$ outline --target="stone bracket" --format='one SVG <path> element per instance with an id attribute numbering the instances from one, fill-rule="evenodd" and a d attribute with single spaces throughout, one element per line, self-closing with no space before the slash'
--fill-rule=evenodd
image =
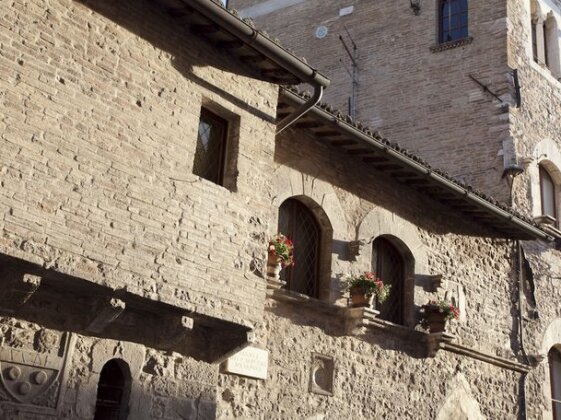
<path id="1" fill-rule="evenodd" d="M 427 357 L 435 357 L 438 351 L 443 348 L 443 344 L 449 343 L 453 341 L 455 337 L 451 334 L 444 332 L 439 333 L 427 333 L 425 342 L 426 342 Z"/>
<path id="2" fill-rule="evenodd" d="M 229 340 L 220 340 L 220 349 L 215 348 L 217 355 L 211 358 L 210 362 L 219 364 L 223 362 L 227 359 L 250 345 L 250 344 L 255 343 L 256 339 L 254 330 L 247 330 L 244 334 L 240 334 L 240 336 L 231 337 Z"/>
<path id="3" fill-rule="evenodd" d="M 124 301 L 116 298 L 110 298 L 102 301 L 95 305 L 94 315 L 86 328 L 89 332 L 96 333 L 101 333 L 108 325 L 116 320 L 122 313 L 125 309 L 126 305 Z"/>
<path id="4" fill-rule="evenodd" d="M 160 342 L 162 347 L 169 349 L 177 347 L 186 336 L 191 333 L 194 327 L 194 318 L 183 315 L 182 316 L 168 317 L 164 322 L 164 329 Z"/>
<path id="5" fill-rule="evenodd" d="M 348 256 L 350 261 L 357 261 L 358 256 L 360 256 L 362 252 L 363 248 L 367 241 L 363 240 L 352 240 L 354 241 L 349 241 L 347 246 L 348 248 Z"/>
<path id="6" fill-rule="evenodd" d="M 375 318 L 379 315 L 379 311 L 370 308 L 364 307 L 360 307 L 356 308 L 344 308 L 344 316 L 345 322 L 344 326 L 345 330 L 345 334 L 350 335 L 358 335 L 362 333 L 364 327 L 369 326 L 369 321 Z"/>
<path id="7" fill-rule="evenodd" d="M 0 310 L 11 313 L 15 312 L 16 310 L 27 302 L 37 290 L 40 286 L 42 277 L 30 274 L 23 274 L 23 276 L 16 275 L 9 278 L 0 291 Z"/>

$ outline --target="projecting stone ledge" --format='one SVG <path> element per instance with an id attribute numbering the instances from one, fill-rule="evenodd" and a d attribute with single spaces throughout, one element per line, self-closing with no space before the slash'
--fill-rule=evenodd
<path id="1" fill-rule="evenodd" d="M 123 290 L 117 290 L 77 277 L 64 274 L 4 255 L 0 255 L 0 315 L 16 316 L 21 319 L 61 331 L 73 332 L 84 335 L 138 343 L 156 349 L 176 352 L 209 363 L 218 363 L 247 346 L 253 341 L 253 328 L 249 322 L 224 319 L 198 312 L 196 306 L 182 300 L 182 308 Z"/>

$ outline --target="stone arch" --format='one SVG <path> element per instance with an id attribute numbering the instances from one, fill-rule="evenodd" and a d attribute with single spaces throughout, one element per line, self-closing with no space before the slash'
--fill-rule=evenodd
<path id="1" fill-rule="evenodd" d="M 553 415 L 551 403 L 551 390 L 550 369 L 548 355 L 550 350 L 555 347 L 556 348 L 561 349 L 561 318 L 556 318 L 549 324 L 544 333 L 540 349 L 539 359 L 542 359 L 543 373 L 543 386 L 542 388 L 544 397 L 547 402 L 545 406 L 547 411 L 544 411 L 543 416 L 544 419 L 552 419 Z"/>
<path id="2" fill-rule="evenodd" d="M 272 178 L 273 182 L 272 200 L 272 204 L 278 208 L 282 202 L 291 197 L 306 197 L 312 200 L 321 207 L 329 219 L 332 226 L 334 239 L 345 240 L 350 239 L 348 223 L 340 202 L 331 184 L 324 181 L 318 176 L 322 170 L 306 161 L 302 160 L 302 162 L 295 162 L 292 166 L 297 167 L 308 166 L 311 170 L 307 173 L 303 173 L 284 165 L 280 166 L 275 170 Z"/>
<path id="3" fill-rule="evenodd" d="M 122 359 L 118 358 L 113 358 L 106 362 L 101 370 L 97 390 L 96 403 L 94 420 L 103 419 L 110 417 L 113 418 L 117 410 L 119 419 L 124 419 L 128 417 L 128 412 L 131 384 L 131 375 L 128 363 Z M 107 407 L 107 397 L 109 397 L 115 407 Z"/>
<path id="4" fill-rule="evenodd" d="M 273 215 L 271 230 L 277 229 L 278 211 L 281 204 L 289 198 L 295 198 L 306 204 L 314 213 L 318 217 L 328 218 L 331 229 L 330 238 L 331 244 L 324 243 L 325 249 L 329 255 L 324 257 L 324 261 L 330 261 L 322 268 L 320 284 L 320 299 L 334 302 L 342 297 L 340 279 L 336 278 L 333 273 L 347 272 L 349 264 L 337 256 L 346 254 L 348 241 L 352 239 L 346 216 L 338 197 L 332 185 L 321 179 L 320 175 L 325 170 L 305 159 L 277 166 L 273 173 L 270 193 L 272 198 L 272 204 L 277 210 L 277 214 Z M 307 167 L 307 174 L 291 168 Z M 271 235 L 278 232 L 270 231 Z"/>
<path id="5" fill-rule="evenodd" d="M 80 417 L 87 418 L 94 418 L 97 392 L 97 386 L 99 382 L 101 372 L 106 363 L 113 359 L 119 359 L 122 367 L 126 362 L 127 368 L 127 373 L 130 373 L 130 388 L 128 412 L 130 418 L 142 420 L 149 417 L 148 410 L 142 405 L 146 404 L 146 399 L 142 397 L 142 389 L 139 380 L 145 357 L 145 350 L 143 346 L 133 343 L 106 339 L 102 339 L 93 344 L 91 355 L 91 370 L 88 380 L 79 385 L 77 400 L 77 412 Z"/>
<path id="6" fill-rule="evenodd" d="M 389 211 L 380 207 L 376 207 L 367 214 L 358 227 L 358 240 L 364 242 L 364 248 L 360 255 L 369 257 L 372 251 L 371 246 L 373 240 L 377 237 L 384 236 L 390 238 L 407 259 L 408 257 L 413 259 L 415 264 L 415 274 L 428 274 L 428 256 L 427 249 L 421 240 L 417 226 Z"/>
<path id="7" fill-rule="evenodd" d="M 370 270 L 372 262 L 372 244 L 376 238 L 383 238 L 389 241 L 400 253 L 404 262 L 403 307 L 403 321 L 405 325 L 413 326 L 415 322 L 414 315 L 414 295 L 416 276 L 428 274 L 428 256 L 426 248 L 421 240 L 418 229 L 415 225 L 401 218 L 396 214 L 377 206 L 363 219 L 358 228 L 358 239 L 362 245 L 358 263 L 364 271 Z"/>
<path id="8" fill-rule="evenodd" d="M 535 146 L 533 156 L 536 156 L 536 163 L 529 166 L 528 171 L 530 182 L 530 189 L 532 209 L 532 215 L 536 217 L 541 215 L 542 211 L 541 206 L 540 183 L 539 166 L 543 166 L 551 176 L 554 182 L 557 191 L 555 204 L 557 209 L 560 209 L 561 201 L 561 151 L 555 142 L 550 139 L 544 139 Z"/>
<path id="9" fill-rule="evenodd" d="M 321 233 L 318 245 L 319 254 L 317 256 L 319 260 L 318 271 L 317 297 L 322 300 L 326 300 L 330 298 L 330 290 L 331 266 L 333 242 L 333 228 L 330 219 L 322 207 L 310 197 L 303 195 L 289 197 L 280 204 L 279 208 L 289 200 L 294 200 L 303 205 L 302 209 L 307 212 L 313 215 Z M 281 232 L 284 234 L 289 234 L 289 232 Z M 295 247 L 298 245 L 295 241 Z"/>

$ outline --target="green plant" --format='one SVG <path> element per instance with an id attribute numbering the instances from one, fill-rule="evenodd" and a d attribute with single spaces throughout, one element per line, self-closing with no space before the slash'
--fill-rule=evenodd
<path id="1" fill-rule="evenodd" d="M 269 255 L 275 256 L 279 261 L 283 267 L 288 266 L 294 265 L 294 261 L 293 257 L 294 247 L 293 242 L 287 237 L 283 234 L 279 233 L 269 241 L 269 246 L 268 251 Z"/>
<path id="2" fill-rule="evenodd" d="M 391 285 L 385 285 L 381 279 L 376 277 L 374 273 L 370 272 L 365 272 L 358 276 L 350 277 L 347 281 L 348 289 L 355 288 L 359 288 L 363 290 L 365 294 L 372 294 L 376 295 L 378 301 L 381 303 L 385 301 L 389 295 L 391 289 Z"/>

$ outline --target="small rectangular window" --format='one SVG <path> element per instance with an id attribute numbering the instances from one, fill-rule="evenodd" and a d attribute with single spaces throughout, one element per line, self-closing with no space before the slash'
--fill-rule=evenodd
<path id="1" fill-rule="evenodd" d="M 228 131 L 228 125 L 227 121 L 205 108 L 202 108 L 201 111 L 199 123 L 196 148 L 193 166 L 193 172 L 194 174 L 220 185 L 224 185 L 224 172 Z"/>
<path id="2" fill-rule="evenodd" d="M 439 42 L 442 43 L 464 39 L 468 37 L 468 0 L 440 0 L 439 7 Z"/>

